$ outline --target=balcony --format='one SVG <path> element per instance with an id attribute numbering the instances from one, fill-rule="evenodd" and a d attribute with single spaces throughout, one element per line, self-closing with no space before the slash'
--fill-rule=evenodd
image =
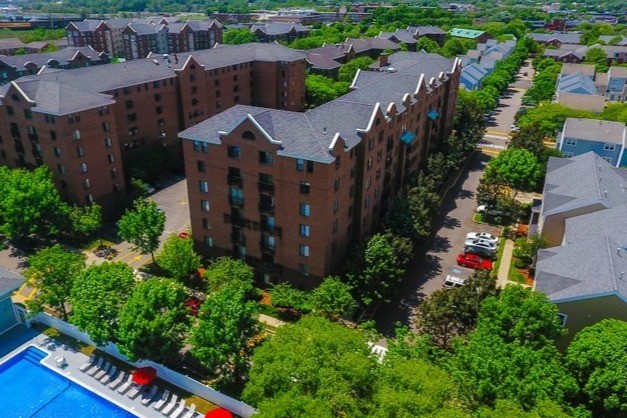
<path id="1" fill-rule="evenodd" d="M 394 160 L 390 157 L 389 156 L 386 160 L 385 167 L 388 168 L 392 165 L 393 161 Z"/>
<path id="2" fill-rule="evenodd" d="M 241 246 L 245 246 L 246 242 L 246 238 L 244 234 L 240 232 L 238 233 L 231 233 L 231 239 L 233 243 L 243 245 Z"/>
<path id="3" fill-rule="evenodd" d="M 265 224 L 258 222 L 253 222 L 253 230 L 266 232 L 277 237 L 281 238 L 282 236 L 282 228 L 277 226 L 273 226 L 266 224 Z"/>
<path id="4" fill-rule="evenodd" d="M 231 216 L 230 214 L 224 214 L 224 222 L 232 225 L 242 227 L 246 227 L 250 229 L 250 221 L 244 218 Z"/>
<path id="5" fill-rule="evenodd" d="M 275 206 L 274 203 L 264 202 L 260 202 L 258 206 L 259 213 L 263 213 L 274 214 L 274 210 Z"/>
<path id="6" fill-rule="evenodd" d="M 274 254 L 276 250 L 276 245 L 272 244 L 269 243 L 262 240 L 261 242 L 260 240 L 260 247 L 261 251 L 267 253 Z"/>
<path id="7" fill-rule="evenodd" d="M 272 183 L 262 182 L 258 182 L 258 188 L 260 193 L 273 194 L 274 192 L 274 184 Z"/>
<path id="8" fill-rule="evenodd" d="M 229 203 L 232 207 L 233 206 L 241 208 L 244 206 L 244 198 L 229 196 Z"/>
<path id="9" fill-rule="evenodd" d="M 237 186 L 241 187 L 243 183 L 243 179 L 241 176 L 229 175 L 231 174 L 227 175 L 227 181 L 228 185 Z"/>

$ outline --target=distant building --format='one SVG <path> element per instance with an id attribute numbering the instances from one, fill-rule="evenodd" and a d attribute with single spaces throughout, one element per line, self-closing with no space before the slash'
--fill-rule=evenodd
<path id="1" fill-rule="evenodd" d="M 308 36 L 310 31 L 300 23 L 292 23 L 270 22 L 271 23 L 257 24 L 253 24 L 250 29 L 258 38 L 259 42 L 268 43 L 282 40 L 280 41 L 292 42 L 296 39 Z"/>
<path id="2" fill-rule="evenodd" d="M 4 84 L 23 76 L 37 74 L 43 67 L 61 69 L 70 69 L 105 64 L 111 62 L 107 54 L 103 52 L 99 53 L 90 47 L 74 47 L 54 52 L 8 56 L 0 55 L 0 84 Z"/>
<path id="3" fill-rule="evenodd" d="M 576 45 L 580 44 L 581 33 L 557 33 L 547 34 L 531 33 L 527 35 L 535 41 L 541 44 L 550 46 L 559 47 L 565 44 L 572 45 Z"/>
<path id="4" fill-rule="evenodd" d="M 459 38 L 475 40 L 478 43 L 484 43 L 488 40 L 493 38 L 493 36 L 487 32 L 479 30 L 466 29 L 460 28 L 452 28 L 448 33 L 450 36 Z"/>
<path id="5" fill-rule="evenodd" d="M 549 158 L 540 216 L 540 232 L 549 242 L 550 247 L 539 251 L 535 275 L 534 290 L 544 293 L 558 307 L 563 325 L 569 332 L 561 344 L 565 345 L 582 329 L 607 318 L 613 318 L 627 321 L 627 281 L 625 277 L 627 264 L 627 170 L 615 168 L 595 153 L 590 152 L 571 158 Z"/>
<path id="6" fill-rule="evenodd" d="M 398 29 L 394 32 L 379 32 L 378 38 L 390 40 L 398 44 L 402 43 L 406 45 L 409 51 L 416 51 L 416 44 L 419 39 L 424 37 L 432 40 L 442 47 L 446 37 L 446 32 L 439 28 L 431 26 L 409 26 L 405 29 Z"/>
<path id="7" fill-rule="evenodd" d="M 625 153 L 625 149 L 627 137 L 627 129 L 624 123 L 620 122 L 614 122 L 601 120 L 568 118 L 565 122 L 561 132 L 557 138 L 556 147 L 563 153 L 565 157 L 571 157 L 581 155 L 591 151 L 594 152 L 614 167 L 627 167 L 627 153 Z"/>
<path id="8" fill-rule="evenodd" d="M 480 65 L 476 63 L 470 63 L 469 65 L 463 66 L 462 71 L 460 78 L 460 82 L 466 89 L 470 91 L 480 89 L 482 80 L 488 73 L 488 71 Z"/>
<path id="9" fill-rule="evenodd" d="M 0 39 L 0 54 L 5 55 L 14 55 L 17 50 L 21 49 L 25 49 L 26 44 L 19 39 L 15 38 L 8 38 L 6 39 Z"/>
<path id="10" fill-rule="evenodd" d="M 576 109 L 600 112 L 605 108 L 606 101 L 624 102 L 627 94 L 627 68 L 615 66 L 610 67 L 608 73 L 596 73 L 595 66 L 590 64 L 567 64 L 563 65 L 561 73 L 558 77 L 556 93 L 556 101 L 561 104 Z"/>
<path id="11" fill-rule="evenodd" d="M 607 75 L 607 84 L 606 96 L 608 100 L 612 101 L 623 102 L 627 101 L 627 68 L 623 67 L 613 66 L 609 68 Z"/>

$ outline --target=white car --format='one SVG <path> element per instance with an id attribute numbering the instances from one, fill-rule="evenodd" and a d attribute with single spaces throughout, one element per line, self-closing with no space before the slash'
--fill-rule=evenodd
<path id="1" fill-rule="evenodd" d="M 467 240 L 484 239 L 492 242 L 498 246 L 499 238 L 491 234 L 484 232 L 472 232 L 467 234 L 466 239 Z"/>
<path id="2" fill-rule="evenodd" d="M 494 216 L 498 216 L 503 214 L 503 212 L 499 210 L 489 207 L 485 205 L 479 205 L 476 209 L 477 214 L 478 213 L 483 213 L 487 215 Z"/>
<path id="3" fill-rule="evenodd" d="M 466 239 L 465 244 L 465 246 L 475 247 L 479 247 L 487 249 L 491 251 L 496 251 L 497 247 L 495 243 L 494 242 L 479 238 L 480 239 Z"/>

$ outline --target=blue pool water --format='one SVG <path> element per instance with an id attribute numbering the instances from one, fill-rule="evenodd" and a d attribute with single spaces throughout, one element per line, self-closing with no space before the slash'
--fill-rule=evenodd
<path id="1" fill-rule="evenodd" d="M 29 347 L 0 366 L 0 417 L 7 418 L 132 418 L 134 415 L 76 384 L 40 364 L 41 359 L 45 357 L 46 353 L 34 347 Z"/>

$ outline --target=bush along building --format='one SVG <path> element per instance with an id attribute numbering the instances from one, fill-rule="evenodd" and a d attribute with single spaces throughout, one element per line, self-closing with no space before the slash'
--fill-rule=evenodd
<path id="1" fill-rule="evenodd" d="M 107 216 L 115 215 L 126 198 L 125 185 L 140 160 L 152 155 L 159 161 L 158 170 L 165 166 L 182 167 L 182 152 L 177 133 L 237 104 L 261 106 L 301 112 L 304 108 L 305 84 L 305 55 L 277 44 L 246 44 L 130 61 L 69 70 L 45 69 L 39 74 L 20 78 L 0 87 L 0 163 L 11 167 L 47 165 L 53 171 L 60 193 L 70 202 L 81 204 L 97 201 Z"/>
<path id="2" fill-rule="evenodd" d="M 269 283 L 287 279 L 302 287 L 316 286 L 323 277 L 339 271 L 352 245 L 363 241 L 376 230 L 396 193 L 416 172 L 429 153 L 451 134 L 461 68 L 458 59 L 447 59 L 435 54 L 404 52 L 391 55 L 368 71 L 357 72 L 348 94 L 305 113 L 263 107 L 238 105 L 189 128 L 179 134 L 183 144 L 193 236 L 199 250 L 210 256 L 230 255 L 244 259 L 256 268 L 259 280 Z"/>

